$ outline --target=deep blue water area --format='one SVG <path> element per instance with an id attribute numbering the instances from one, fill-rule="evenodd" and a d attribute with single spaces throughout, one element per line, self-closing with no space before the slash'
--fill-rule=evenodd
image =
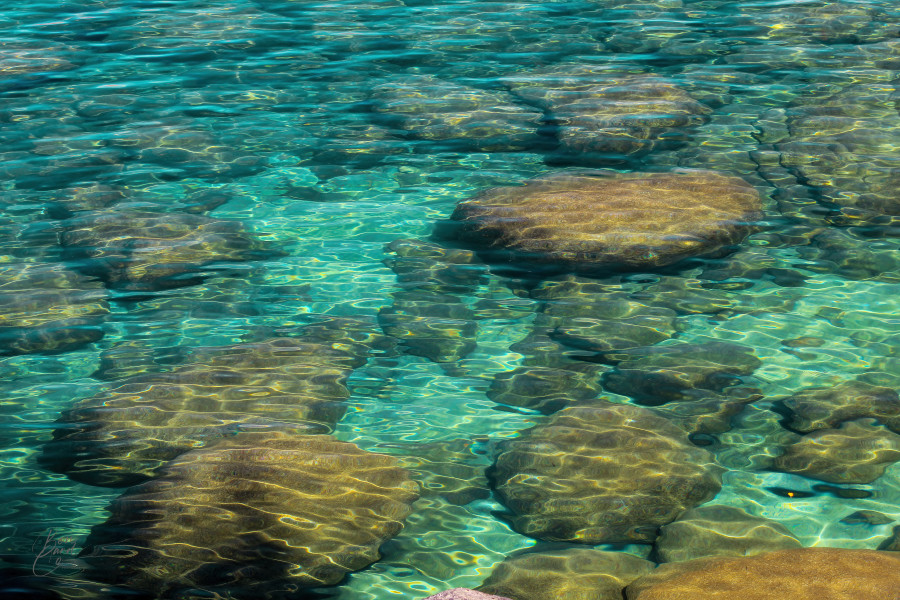
<path id="1" fill-rule="evenodd" d="M 543 552 L 605 551 L 665 564 L 701 555 L 743 555 L 794 547 L 900 550 L 900 331 L 900 5 L 891 0 L 303 1 L 0 1 L 0 596 L 15 598 L 422 598 L 453 587 L 478 587 L 504 561 Z M 459 203 L 525 195 L 550 190 L 523 215 L 503 206 L 491 217 L 509 236 L 461 232 Z M 714 218 L 728 192 L 756 203 L 736 219 Z M 603 234 L 616 240 L 612 259 L 592 246 Z M 606 185 L 595 208 L 581 204 L 591 185 Z M 550 560 L 546 576 L 582 586 Z M 652 249 L 641 236 L 672 221 Z M 707 229 L 679 224 L 689 210 Z"/>

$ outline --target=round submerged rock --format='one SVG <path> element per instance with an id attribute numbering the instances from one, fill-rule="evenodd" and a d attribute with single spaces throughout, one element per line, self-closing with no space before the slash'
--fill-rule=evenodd
<path id="1" fill-rule="evenodd" d="M 193 450 L 170 464 L 159 478 L 131 488 L 110 505 L 111 518 L 93 529 L 83 553 L 92 579 L 167 598 L 187 598 L 188 592 L 225 593 L 234 599 L 285 597 L 301 588 L 337 584 L 347 573 L 364 568 L 379 559 L 379 546 L 400 531 L 419 489 L 393 457 L 366 451 L 326 435 L 291 436 L 268 433 L 245 433 L 222 442 L 214 448 Z"/>
<path id="2" fill-rule="evenodd" d="M 708 504 L 687 511 L 675 521 L 662 527 L 655 548 L 658 560 L 662 562 L 679 562 L 703 557 L 724 556 L 750 556 L 778 550 L 803 547 L 802 545 L 784 525 L 766 518 L 751 515 L 737 507 Z"/>
<path id="3" fill-rule="evenodd" d="M 183 213 L 159 213 L 136 211 L 101 211 L 76 217 L 66 222 L 60 237 L 65 260 L 74 261 L 86 275 L 98 277 L 110 288 L 133 290 L 159 290 L 197 284 L 213 271 L 223 269 L 218 263 L 232 263 L 267 259 L 287 254 L 252 233 L 243 222 Z"/>
<path id="4" fill-rule="evenodd" d="M 842 382 L 832 386 L 806 388 L 781 401 L 779 406 L 788 414 L 788 427 L 803 432 L 810 432 L 823 429 L 833 429 L 843 422 L 863 418 L 873 418 L 885 425 L 894 432 L 900 433 L 900 396 L 895 390 L 888 387 L 873 385 L 857 379 Z"/>
<path id="5" fill-rule="evenodd" d="M 39 461 L 47 468 L 92 485 L 118 487 L 133 485 L 154 476 L 166 462 L 192 449 L 205 447 L 246 430 L 277 430 L 307 433 L 328 433 L 346 410 L 344 402 L 350 395 L 345 383 L 353 369 L 366 361 L 351 344 L 320 342 L 299 338 L 273 338 L 263 342 L 194 350 L 195 360 L 166 373 L 150 373 L 127 378 L 114 388 L 84 399 L 62 414 L 52 441 L 45 445 Z"/>
<path id="6" fill-rule="evenodd" d="M 501 501 L 510 509 L 512 526 L 519 532 L 539 539 L 593 544 L 651 542 L 656 538 L 658 527 L 672 521 L 681 513 L 710 499 L 720 490 L 720 469 L 707 451 L 690 444 L 682 430 L 645 407 L 599 401 L 592 405 L 569 407 L 554 414 L 548 422 L 528 430 L 521 437 L 501 442 L 499 456 L 488 474 Z"/>
<path id="7" fill-rule="evenodd" d="M 526 553 L 506 559 L 493 570 L 488 578 L 478 589 L 482 591 L 507 597 L 513 600 L 621 600 L 623 590 L 629 583 L 653 570 L 655 563 L 624 552 L 609 552 L 585 548 L 569 548 L 564 550 Z"/>
<path id="8" fill-rule="evenodd" d="M 751 557 L 731 558 L 703 558 L 690 561 L 664 564 L 650 574 L 635 581 L 625 589 L 628 600 L 759 600 L 778 600 L 788 598 L 795 600 L 884 600 L 895 597 L 900 587 L 900 555 L 870 550 L 855 550 L 832 548 L 800 548 L 767 553 Z"/>
<path id="9" fill-rule="evenodd" d="M 0 264 L 0 356 L 67 351 L 103 338 L 102 323 L 109 311 L 106 292 L 98 282 L 69 270 L 60 264 L 43 265 L 19 263 Z"/>
<path id="10" fill-rule="evenodd" d="M 868 484 L 880 477 L 890 465 L 900 460 L 900 435 L 880 426 L 871 418 L 842 422 L 839 428 L 818 430 L 807 434 L 797 442 L 786 447 L 784 454 L 775 458 L 773 469 L 789 472 L 824 481 L 843 484 Z"/>
<path id="11" fill-rule="evenodd" d="M 589 275 L 615 270 L 641 270 L 671 265 L 687 258 L 714 253 L 739 242 L 753 230 L 753 224 L 762 217 L 760 196 L 755 189 L 740 178 L 711 171 L 680 171 L 664 173 L 621 173 L 575 170 L 558 172 L 526 181 L 524 185 L 493 188 L 459 204 L 448 221 L 439 224 L 435 235 L 476 247 L 488 261 L 513 263 L 524 269 L 553 272 L 572 271 Z"/>

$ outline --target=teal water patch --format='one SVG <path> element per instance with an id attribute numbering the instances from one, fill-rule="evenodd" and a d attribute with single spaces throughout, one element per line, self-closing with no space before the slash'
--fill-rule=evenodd
<path id="1" fill-rule="evenodd" d="M 337 419 L 327 434 L 398 462 L 421 486 L 404 527 L 383 536 L 364 560 L 303 589 L 272 564 L 268 534 L 251 537 L 234 561 L 247 571 L 214 564 L 162 594 L 205 594 L 225 570 L 240 598 L 247 582 L 275 582 L 251 594 L 355 600 L 417 599 L 452 587 L 477 587 L 503 559 L 521 551 L 575 543 L 654 559 L 655 517 L 635 517 L 632 540 L 593 539 L 582 521 L 539 535 L 524 528 L 541 510 L 500 496 L 492 466 L 529 427 L 554 423 L 569 405 L 626 404 L 669 422 L 679 443 L 704 448 L 722 475 L 715 501 L 782 524 L 805 546 L 876 549 L 900 520 L 900 467 L 884 459 L 884 474 L 860 484 L 775 469 L 776 458 L 815 431 L 875 418 L 871 431 L 900 432 L 900 325 L 897 175 L 900 156 L 900 9 L 890 0 L 733 3 L 719 0 L 582 1 L 437 3 L 415 0 L 352 2 L 85 1 L 0 3 L 7 36 L 0 46 L 0 427 L 1 558 L 17 588 L 83 598 L 109 584 L 142 594 L 179 579 L 175 571 L 133 585 L 96 576 L 89 556 L 123 489 L 75 482 L 44 459 L 49 443 L 72 433 L 81 418 L 101 432 L 113 410 L 135 411 L 96 446 L 127 463 L 122 435 L 156 449 L 179 427 L 201 430 L 181 451 L 211 450 L 261 431 L 283 436 L 308 422 L 272 416 L 271 397 L 335 399 Z M 651 234 L 696 204 L 716 210 L 702 187 L 676 201 L 645 204 L 639 192 L 614 212 L 584 208 L 578 187 L 555 190 L 531 211 L 501 212 L 488 240 L 479 239 L 477 214 L 464 236 L 447 223 L 458 204 L 504 186 L 517 199 L 558 171 L 611 181 L 625 173 L 667 173 L 708 169 L 741 179 L 759 194 L 759 205 L 708 229 L 670 229 L 654 241 Z M 610 426 L 600 437 L 625 435 L 611 424 L 569 424 L 576 445 L 545 449 L 509 485 L 540 479 L 561 513 L 583 500 L 566 497 L 560 480 L 595 477 L 603 489 L 620 485 L 632 466 L 590 474 L 613 453 L 596 449 L 583 427 Z M 800 431 L 785 407 L 794 395 L 858 381 L 869 393 L 821 408 L 830 424 Z M 280 338 L 301 339 L 315 348 L 291 370 L 210 358 Z M 633 241 L 643 262 L 616 270 L 582 264 L 601 240 L 615 239 L 621 256 Z M 886 434 L 844 455 L 821 451 L 831 466 L 893 455 Z M 180 542 L 227 554 L 230 541 L 208 538 L 201 525 L 185 528 Z M 230 519 L 229 483 L 219 482 L 208 501 Z M 119 522 L 128 545 L 166 553 Z M 203 434 L 209 415 L 226 420 L 227 435 Z M 859 510 L 880 512 L 883 523 L 845 521 Z M 128 390 L 125 409 L 101 394 L 121 386 Z M 704 250 L 671 253 L 683 262 L 653 263 L 674 246 Z M 164 419 L 147 417 L 169 400 L 179 407 Z M 73 418 L 68 411 L 98 399 L 107 403 Z M 237 503 L 267 502 L 278 494 L 258 492 Z M 315 361 L 331 352 L 341 355 L 340 367 Z M 264 521 L 248 521 L 244 533 L 266 530 Z M 328 563 L 360 551 L 333 550 Z M 691 507 L 647 509 L 655 515 Z M 640 513 L 623 499 L 622 514 Z"/>

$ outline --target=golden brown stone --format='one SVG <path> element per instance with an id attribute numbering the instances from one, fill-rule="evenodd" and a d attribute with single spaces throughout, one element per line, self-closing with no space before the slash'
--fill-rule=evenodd
<path id="1" fill-rule="evenodd" d="M 802 545 L 784 525 L 768 519 L 751 515 L 736 507 L 724 505 L 705 504 L 685 512 L 675 521 L 662 527 L 660 535 L 656 542 L 656 555 L 661 562 L 679 562 L 697 558 L 717 556 L 749 556 L 777 550 L 802 547 Z"/>
<path id="2" fill-rule="evenodd" d="M 781 402 L 790 413 L 789 425 L 796 430 L 806 432 L 822 429 L 830 429 L 838 426 L 841 422 L 861 418 L 874 418 L 896 432 L 900 432 L 900 397 L 896 391 L 888 387 L 874 385 L 858 380 L 849 380 L 833 386 L 805 388 Z"/>
<path id="3" fill-rule="evenodd" d="M 97 212 L 70 220 L 60 238 L 68 259 L 83 261 L 83 270 L 102 279 L 109 287 L 146 290 L 163 289 L 199 283 L 204 276 L 203 269 L 212 263 L 256 260 L 280 256 L 285 253 L 258 239 L 242 222 L 182 213 L 121 212 Z"/>
<path id="4" fill-rule="evenodd" d="M 596 544 L 604 543 L 653 541 L 658 527 L 673 520 L 685 510 L 709 500 L 720 488 L 720 469 L 707 451 L 690 444 L 682 430 L 645 407 L 598 401 L 591 404 L 566 408 L 556 413 L 546 422 L 500 444 L 500 453 L 488 474 L 500 499 L 512 512 L 511 522 L 517 531 L 540 539 Z"/>
<path id="5" fill-rule="evenodd" d="M 739 178 L 708 171 L 684 171 L 665 173 L 612 173 L 591 171 L 563 171 L 527 181 L 521 186 L 493 188 L 458 205 L 449 222 L 439 228 L 438 235 L 457 239 L 477 247 L 490 259 L 502 262 L 518 262 L 557 271 L 597 272 L 612 269 L 644 269 L 672 264 L 689 257 L 711 253 L 742 240 L 761 216 L 760 198 L 755 189 Z"/>
<path id="6" fill-rule="evenodd" d="M 116 487 L 140 482 L 154 475 L 166 462 L 191 449 L 207 446 L 244 431 L 259 429 L 320 433 L 329 431 L 346 410 L 343 402 L 349 395 L 345 382 L 351 371 L 363 361 L 340 344 L 315 343 L 294 338 L 277 338 L 261 343 L 195 350 L 193 361 L 170 372 L 133 376 L 114 388 L 83 400 L 63 413 L 53 441 L 46 445 L 41 460 L 49 468 L 90 484 Z"/>
<path id="7" fill-rule="evenodd" d="M 882 475 L 887 467 L 900 460 L 900 435 L 878 426 L 868 419 L 843 422 L 838 429 L 817 430 L 806 435 L 797 442 L 788 446 L 783 454 L 774 460 L 775 469 L 834 483 L 853 484 L 870 483 Z"/>
<path id="8" fill-rule="evenodd" d="M 900 585 L 900 555 L 880 551 L 827 548 L 803 548 L 772 552 L 751 557 L 702 559 L 662 565 L 650 574 L 635 581 L 626 590 L 628 600 L 775 600 L 884 600 L 896 598 Z"/>
<path id="9" fill-rule="evenodd" d="M 95 579 L 154 593 L 156 597 L 176 597 L 178 592 L 195 587 L 226 592 L 242 598 L 260 598 L 269 593 L 287 593 L 303 587 L 337 584 L 345 575 L 377 561 L 379 545 L 399 532 L 419 489 L 392 457 L 368 452 L 326 435 L 292 436 L 269 432 L 240 434 L 212 448 L 193 450 L 169 464 L 160 478 L 132 488 L 112 503 L 110 520 L 94 528 L 87 543 L 88 563 Z"/>
<path id="10" fill-rule="evenodd" d="M 100 326 L 108 311 L 107 294 L 99 283 L 67 269 L 61 265 L 9 263 L 0 265 L 0 356 L 63 351 L 103 338 L 103 331 Z"/>
<path id="11" fill-rule="evenodd" d="M 491 575 L 476 589 L 515 600 L 621 600 L 624 587 L 634 580 L 650 572 L 655 567 L 652 562 L 624 552 L 609 552 L 592 549 L 570 548 L 564 550 L 526 553 L 506 559 L 491 571 Z"/>

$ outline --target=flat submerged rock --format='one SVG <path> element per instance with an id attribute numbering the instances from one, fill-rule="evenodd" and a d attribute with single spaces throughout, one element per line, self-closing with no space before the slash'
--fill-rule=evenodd
<path id="1" fill-rule="evenodd" d="M 887 552 L 830 548 L 802 548 L 767 553 L 751 557 L 731 558 L 706 558 L 663 565 L 650 574 L 637 580 L 626 588 L 627 600 L 694 600 L 700 598 L 707 600 L 777 600 L 789 598 L 793 600 L 884 600 L 895 598 L 900 586 L 900 556 Z"/>
<path id="2" fill-rule="evenodd" d="M 84 554 L 92 578 L 165 598 L 185 597 L 193 587 L 238 598 L 285 597 L 299 588 L 338 584 L 347 573 L 366 567 L 380 558 L 379 546 L 399 532 L 418 495 L 418 486 L 393 457 L 365 451 L 327 435 L 283 435 L 276 432 L 242 433 L 212 448 L 196 449 L 171 462 L 160 477 L 130 489 L 110 505 L 110 519 L 92 529 Z"/>
<path id="3" fill-rule="evenodd" d="M 516 263 L 526 270 L 569 271 L 592 274 L 613 270 L 638 270 L 671 265 L 687 258 L 714 253 L 739 242 L 751 232 L 754 222 L 761 218 L 761 200 L 756 190 L 741 178 L 710 171 L 685 171 L 664 173 L 616 173 L 605 171 L 562 171 L 526 181 L 524 185 L 494 188 L 458 204 L 449 221 L 439 224 L 435 235 L 476 247 L 490 262 Z"/>

